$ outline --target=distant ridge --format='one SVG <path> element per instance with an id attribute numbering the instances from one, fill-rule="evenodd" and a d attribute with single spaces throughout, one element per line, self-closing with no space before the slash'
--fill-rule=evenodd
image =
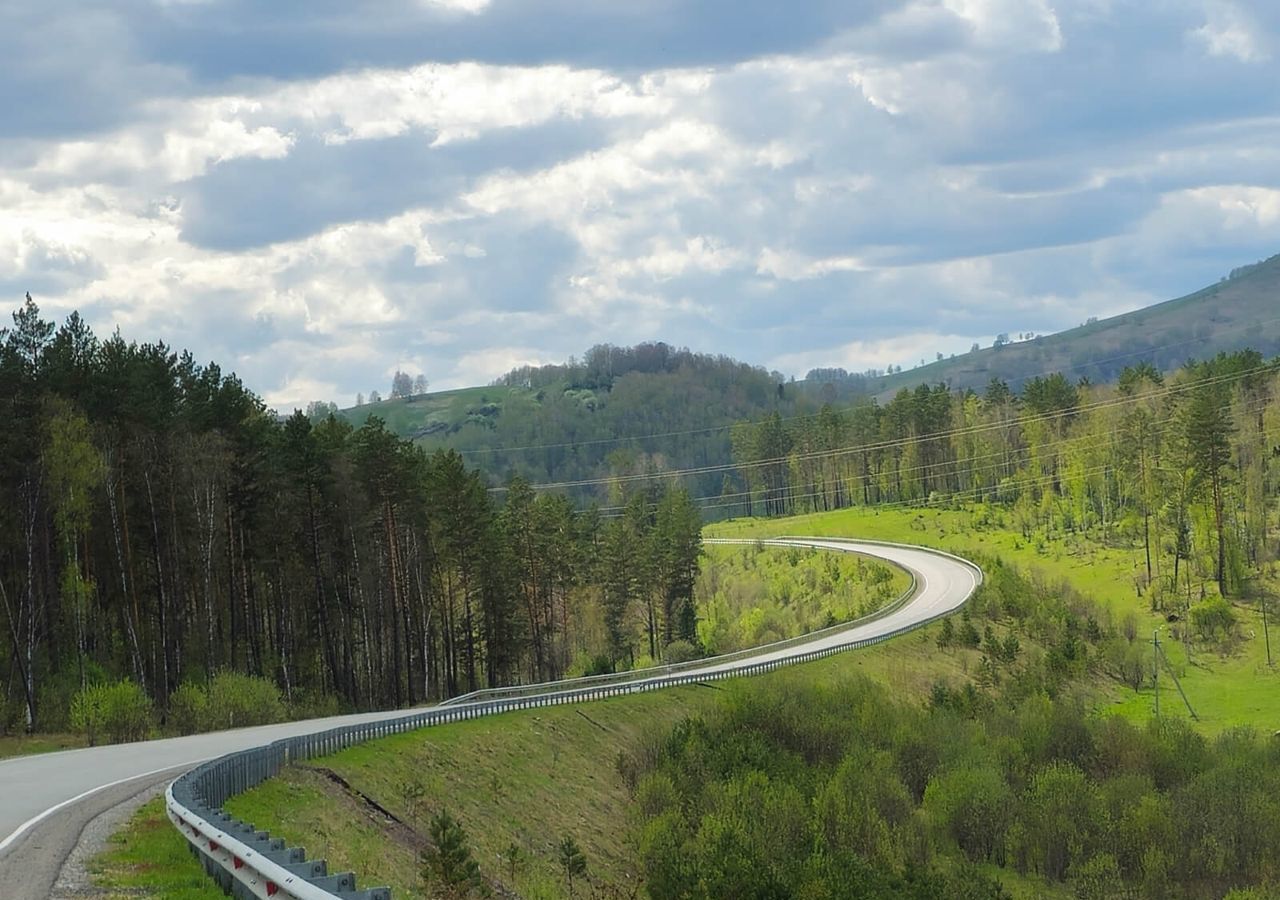
<path id="1" fill-rule="evenodd" d="M 867 382 L 870 391 L 882 397 L 908 386 L 943 383 L 957 390 L 972 388 L 979 391 L 995 376 L 1007 381 L 1016 392 L 1029 378 L 1060 371 L 1075 380 L 1086 378 L 1095 383 L 1113 381 L 1125 367 L 1146 359 L 1162 370 L 1174 368 L 1192 358 L 1203 359 L 1224 351 L 1251 348 L 1270 358 L 1280 353 L 1280 254 L 1236 270 L 1220 282 L 1185 296 L 1047 336 L 972 352 Z"/>

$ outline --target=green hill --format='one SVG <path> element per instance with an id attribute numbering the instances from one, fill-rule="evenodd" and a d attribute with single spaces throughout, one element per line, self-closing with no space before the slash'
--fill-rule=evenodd
<path id="1" fill-rule="evenodd" d="M 489 385 L 365 404 L 339 413 L 356 426 L 376 414 L 396 433 L 431 447 L 453 447 L 497 484 L 517 473 L 536 483 L 573 481 L 655 470 L 716 466 L 732 462 L 732 425 L 778 413 L 785 418 L 812 415 L 826 402 L 845 407 L 873 395 L 885 401 L 901 389 L 927 383 L 982 391 L 993 376 L 1005 380 L 1017 392 L 1031 377 L 1059 372 L 1096 383 L 1113 381 L 1125 367 L 1146 359 L 1167 371 L 1189 360 L 1249 347 L 1268 357 L 1280 354 L 1280 255 L 1236 270 L 1216 284 L 1174 300 L 1055 334 L 978 351 L 892 375 L 871 377 L 830 368 L 813 370 L 805 381 L 788 381 L 780 374 L 725 357 L 695 353 L 659 342 L 627 347 L 599 345 L 565 364 L 516 369 Z M 711 471 L 688 480 L 694 496 L 706 497 L 741 489 L 737 474 Z M 591 496 L 607 504 L 609 492 L 597 488 Z"/>
<path id="2" fill-rule="evenodd" d="M 1251 348 L 1268 357 L 1280 354 L 1280 254 L 1258 263 L 1239 268 L 1217 283 L 1186 296 L 1054 334 L 980 350 L 867 382 L 868 389 L 879 396 L 889 396 L 904 387 L 943 383 L 956 390 L 981 389 L 995 376 L 1007 381 L 1015 391 L 1032 377 L 1058 372 L 1099 383 L 1113 381 L 1125 367 L 1147 359 L 1163 370 L 1173 369 L 1191 358 L 1206 359 L 1220 352 Z"/>
<path id="3" fill-rule="evenodd" d="M 725 357 L 695 353 L 658 342 L 629 347 L 597 346 L 565 364 L 515 369 L 491 385 L 370 403 L 338 413 L 356 426 L 372 415 L 382 417 L 393 432 L 429 447 L 454 447 L 498 484 L 518 473 L 533 482 L 569 481 L 672 468 L 713 465 L 731 460 L 732 425 L 776 413 L 786 417 L 816 413 L 823 401 L 850 402 L 857 390 L 786 382 L 780 374 Z M 715 471 L 690 483 L 696 495 L 720 493 L 725 475 Z M 607 502 L 606 492 L 597 491 L 597 499 Z"/>

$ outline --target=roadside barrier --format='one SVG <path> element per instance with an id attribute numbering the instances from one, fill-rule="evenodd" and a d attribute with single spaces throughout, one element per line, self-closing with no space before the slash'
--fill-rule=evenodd
<path id="1" fill-rule="evenodd" d="M 418 729 L 512 711 L 588 701 L 734 677 L 754 675 L 880 643 L 926 625 L 953 612 L 953 608 L 872 637 L 776 656 L 779 651 L 802 647 L 881 619 L 901 609 L 916 593 L 916 579 L 911 570 L 912 585 L 892 603 L 868 617 L 739 653 L 615 675 L 480 691 L 448 701 L 423 712 L 402 714 L 377 721 L 279 740 L 267 746 L 234 753 L 203 764 L 176 779 L 166 791 L 166 814 L 201 860 L 206 872 L 231 896 L 241 900 L 392 900 L 389 888 L 358 889 L 354 873 L 329 874 L 325 860 L 309 861 L 304 850 L 233 818 L 220 808 L 229 798 L 258 786 L 289 764 L 338 752 L 353 745 Z M 951 554 L 910 545 L 837 538 L 791 538 L 758 541 L 767 546 L 808 546 L 846 543 L 871 544 L 925 551 L 961 563 L 973 573 L 975 591 L 983 576 L 979 566 Z M 710 541 L 706 543 L 758 543 L 745 539 Z M 752 662 L 763 654 L 772 658 Z"/>

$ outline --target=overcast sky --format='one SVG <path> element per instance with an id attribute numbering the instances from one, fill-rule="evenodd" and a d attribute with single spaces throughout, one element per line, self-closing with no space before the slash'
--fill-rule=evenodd
<path id="1" fill-rule="evenodd" d="M 233 369 L 277 408 L 388 389 L 394 369 L 426 374 L 434 389 L 485 383 L 516 364 L 561 361 L 595 343 L 660 339 L 802 375 L 812 366 L 885 367 L 988 344 L 997 332 L 1050 332 L 1191 291 L 1240 266 L 1280 251 L 1280 5 L 1270 0 L 626 0 L 119 0 L 107 3 L 0 1 L 0 283 L 11 307 L 28 291 L 58 320 L 75 307 L 101 332 L 168 342 Z"/>

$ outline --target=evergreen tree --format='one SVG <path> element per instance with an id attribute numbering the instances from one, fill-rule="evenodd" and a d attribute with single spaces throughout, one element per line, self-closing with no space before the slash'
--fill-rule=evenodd
<path id="1" fill-rule="evenodd" d="M 431 845 L 424 849 L 421 854 L 422 876 L 429 888 L 438 887 L 445 897 L 454 898 L 470 897 L 483 888 L 478 864 L 472 857 L 466 834 L 461 824 L 446 810 L 442 810 L 430 823 Z"/>

